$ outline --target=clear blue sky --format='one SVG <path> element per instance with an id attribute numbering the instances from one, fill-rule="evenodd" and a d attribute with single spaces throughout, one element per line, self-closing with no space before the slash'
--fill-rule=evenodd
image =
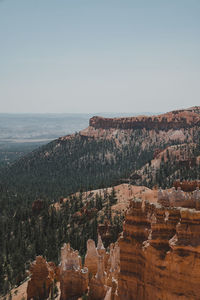
<path id="1" fill-rule="evenodd" d="M 69 0 L 0 0 L 0 112 L 118 112 L 167 111 L 178 108 L 200 105 L 200 0 Z"/>

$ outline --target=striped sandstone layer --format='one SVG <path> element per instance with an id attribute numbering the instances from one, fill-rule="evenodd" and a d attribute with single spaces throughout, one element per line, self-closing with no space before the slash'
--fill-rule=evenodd
<path id="1" fill-rule="evenodd" d="M 200 289 L 199 283 L 200 281 L 200 211 L 193 209 L 172 207 L 170 208 L 165 208 L 158 204 L 153 204 L 145 203 L 140 200 L 132 200 L 130 207 L 125 220 L 123 235 L 119 242 L 120 248 L 120 270 L 118 286 L 118 295 L 120 300 L 178 300 L 199 299 Z"/>

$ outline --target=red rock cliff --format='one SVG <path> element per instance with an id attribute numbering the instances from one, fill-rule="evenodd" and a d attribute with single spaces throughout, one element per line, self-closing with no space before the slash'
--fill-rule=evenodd
<path id="1" fill-rule="evenodd" d="M 163 208 L 161 205 L 145 203 L 139 200 L 133 200 L 125 220 L 123 235 L 119 242 L 120 248 L 120 270 L 118 287 L 119 300 L 178 300 L 199 299 L 200 291 L 200 216 L 200 212 L 194 209 L 182 208 Z"/>
<path id="2" fill-rule="evenodd" d="M 97 129 L 101 128 L 104 129 L 116 128 L 119 129 L 142 129 L 144 128 L 148 130 L 154 129 L 157 130 L 164 130 L 186 128 L 193 126 L 200 126 L 200 108 L 197 107 L 186 110 L 173 111 L 168 113 L 155 116 L 142 116 L 134 117 L 112 118 L 106 118 L 95 116 L 90 119 L 89 125 Z"/>

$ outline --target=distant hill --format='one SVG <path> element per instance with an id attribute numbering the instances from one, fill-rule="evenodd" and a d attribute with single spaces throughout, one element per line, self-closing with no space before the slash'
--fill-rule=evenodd
<path id="1" fill-rule="evenodd" d="M 23 156 L 37 148 L 59 137 L 67 134 L 71 134 L 79 131 L 84 128 L 88 125 L 88 121 L 92 116 L 92 114 L 88 114 L 78 113 L 75 114 L 71 113 L 49 114 L 12 114 L 0 113 L 0 167 L 7 165 Z M 96 115 L 102 115 L 106 117 L 116 117 L 120 115 L 119 113 L 100 113 Z M 131 114 L 124 113 L 120 116 L 135 115 Z M 146 113 L 149 115 L 150 113 Z"/>
<path id="2" fill-rule="evenodd" d="M 61 136 L 79 131 L 87 126 L 88 120 L 91 116 L 90 114 L 73 114 L 67 113 L 65 114 L 0 114 L 0 126 L 1 130 L 0 137 L 0 142 L 5 141 L 15 142 L 26 141 L 42 140 L 45 142 L 47 142 Z"/>
<path id="3" fill-rule="evenodd" d="M 42 145 L 46 144 L 60 136 L 73 133 L 82 129 L 87 126 L 90 115 L 86 114 L 0 114 L 0 167 L 7 165 L 23 156 L 37 148 Z"/>

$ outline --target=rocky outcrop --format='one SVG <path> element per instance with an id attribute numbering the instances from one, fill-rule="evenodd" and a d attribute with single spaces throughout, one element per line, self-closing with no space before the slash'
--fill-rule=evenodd
<path id="1" fill-rule="evenodd" d="M 107 275 L 105 271 L 107 263 L 107 255 L 100 235 L 98 235 L 98 240 L 97 249 L 94 241 L 90 239 L 87 242 L 87 252 L 85 258 L 85 266 L 88 268 L 90 276 L 89 285 L 89 294 L 88 296 L 90 300 L 103 300 L 105 296 L 107 291 L 107 287 L 105 284 L 106 279 Z"/>
<path id="2" fill-rule="evenodd" d="M 189 109 L 185 110 L 173 111 L 168 113 L 155 116 L 142 116 L 134 117 L 112 118 L 106 118 L 95 116 L 90 119 L 89 125 L 96 129 L 108 129 L 112 128 L 128 130 L 129 129 L 142 129 L 144 128 L 148 130 L 168 130 L 173 129 L 175 130 L 183 128 L 188 128 L 192 126 L 200 126 L 200 116 L 197 109 L 195 110 Z"/>
<path id="3" fill-rule="evenodd" d="M 120 249 L 117 241 L 114 245 L 113 242 L 110 246 L 110 259 L 109 257 L 110 265 L 110 270 L 109 270 L 111 274 L 113 274 L 112 278 L 116 278 L 119 272 L 120 262 Z"/>
<path id="4" fill-rule="evenodd" d="M 98 236 L 97 251 L 99 255 L 104 257 L 106 252 L 105 247 L 104 246 L 100 235 L 98 235 Z"/>
<path id="5" fill-rule="evenodd" d="M 81 298 L 84 294 L 88 294 L 88 299 L 93 300 L 104 300 L 105 296 L 106 299 L 115 300 L 117 289 L 117 281 L 119 270 L 119 247 L 118 243 L 110 245 L 110 251 L 106 252 L 101 238 L 99 234 L 97 247 L 95 246 L 95 242 L 92 240 L 88 240 L 87 245 L 87 252 L 85 260 L 85 267 L 82 269 L 81 259 L 78 252 L 73 250 L 70 246 L 70 244 L 65 244 L 61 249 L 61 262 L 59 267 L 56 267 L 54 263 L 47 263 L 43 257 L 37 257 L 35 262 L 32 264 L 31 269 L 32 276 L 28 284 L 27 294 L 29 300 L 34 299 L 47 299 L 49 296 L 55 280 L 60 282 L 60 300 L 75 300 Z"/>
<path id="6" fill-rule="evenodd" d="M 28 281 L 27 292 L 27 300 L 34 299 L 38 299 L 40 300 L 47 299 L 49 296 L 51 289 L 53 286 L 54 279 L 56 278 L 56 268 L 54 264 L 52 263 L 47 263 L 45 259 L 41 256 L 37 256 L 35 261 L 32 264 L 30 268 L 31 278 L 29 282 Z"/>
<path id="7" fill-rule="evenodd" d="M 147 217 L 147 211 L 142 208 L 142 200 L 135 200 L 130 203 L 130 209 L 126 216 L 123 231 L 123 238 L 119 239 L 120 251 L 120 272 L 119 276 L 118 289 L 119 299 L 134 299 L 133 294 L 136 300 L 138 286 L 141 284 L 144 277 L 144 272 L 145 258 L 142 249 L 141 249 L 144 241 L 147 240 L 149 233 L 149 221 Z"/>
<path id="8" fill-rule="evenodd" d="M 61 250 L 61 255 L 60 278 L 60 286 L 61 294 L 60 299 L 63 300 L 75 300 L 82 296 L 87 290 L 88 288 L 88 269 L 86 268 L 81 269 L 81 259 L 78 253 L 78 251 L 74 251 L 70 246 L 69 244 L 65 244 Z"/>
<path id="9" fill-rule="evenodd" d="M 158 203 L 159 203 L 165 207 L 169 207 L 170 205 L 169 192 L 166 190 L 159 189 L 158 192 Z"/>
<path id="10" fill-rule="evenodd" d="M 200 278 L 200 273 L 199 269 L 200 263 L 200 212 L 194 209 L 171 207 L 164 207 L 159 204 L 149 204 L 138 199 L 131 202 L 130 208 L 126 216 L 124 227 L 123 236 L 119 241 L 120 251 L 120 269 L 118 287 L 119 300 L 153 300 L 157 299 L 168 300 L 182 300 L 191 299 L 189 300 L 199 299 L 200 288 L 199 284 Z"/>
<path id="11" fill-rule="evenodd" d="M 99 255 L 98 258 L 98 264 L 97 266 L 98 268 L 96 276 L 92 277 L 92 278 L 89 284 L 89 299 L 92 300 L 103 300 L 106 294 L 107 289 L 105 285 L 105 279 L 106 275 L 105 270 L 104 261 L 103 257 Z"/>
<path id="12" fill-rule="evenodd" d="M 160 189 L 158 192 L 158 203 L 159 203 L 165 207 L 171 206 L 175 207 L 179 207 L 192 208 L 200 209 L 200 191 L 198 186 L 195 188 L 197 189 L 192 192 L 185 192 L 181 190 L 181 187 L 178 187 L 176 191 L 175 187 L 173 187 L 171 191 L 163 190 Z"/>
<path id="13" fill-rule="evenodd" d="M 106 252 L 100 235 L 98 235 L 98 239 L 97 248 L 95 246 L 95 242 L 92 240 L 88 240 L 87 245 L 87 252 L 85 260 L 85 266 L 87 266 L 90 271 L 89 285 L 88 288 L 89 289 L 88 298 L 91 300 L 102 300 L 106 299 L 114 300 L 116 295 L 117 287 L 117 281 L 119 270 L 119 247 L 118 243 L 110 245 L 110 251 Z"/>
<path id="14" fill-rule="evenodd" d="M 200 189 L 200 181 L 185 181 L 179 182 L 181 181 L 175 181 L 174 184 L 173 184 L 176 189 L 179 187 L 185 192 L 191 192 L 195 191 L 198 186 Z"/>
<path id="15" fill-rule="evenodd" d="M 98 237 L 97 248 L 93 240 L 88 240 L 85 261 L 85 268 L 83 268 L 78 251 L 74 251 L 69 244 L 65 244 L 61 251 L 61 263 L 58 271 L 53 263 L 48 263 L 41 257 L 37 257 L 31 268 L 32 277 L 28 284 L 28 299 L 45 299 L 49 296 L 55 278 L 60 282 L 61 300 L 75 300 L 81 297 L 86 293 L 89 300 L 189 300 L 199 300 L 200 290 L 200 210 L 181 207 L 187 200 L 190 206 L 192 202 L 197 209 L 200 201 L 200 192 L 198 187 L 192 192 L 184 192 L 180 189 L 158 190 L 158 201 L 153 203 L 149 202 L 146 197 L 141 199 L 131 199 L 129 208 L 126 214 L 121 236 L 116 244 L 110 244 L 107 253 L 100 235 Z M 101 232 L 106 232 L 104 225 Z"/>
<path id="16" fill-rule="evenodd" d="M 97 271 L 98 261 L 98 257 L 99 255 L 96 248 L 95 242 L 93 240 L 89 239 L 87 242 L 87 250 L 85 258 L 85 267 L 87 267 L 90 274 L 95 275 L 96 275 Z"/>

